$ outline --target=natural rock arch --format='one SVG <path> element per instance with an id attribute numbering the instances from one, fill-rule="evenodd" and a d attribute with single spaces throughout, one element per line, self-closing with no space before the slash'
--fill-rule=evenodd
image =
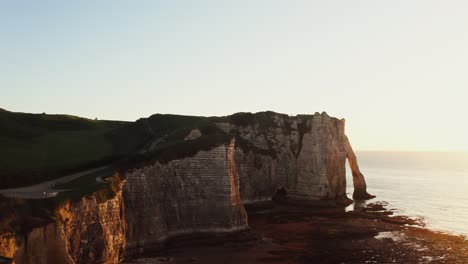
<path id="1" fill-rule="evenodd" d="M 367 191 L 367 187 L 366 182 L 363 175 L 360 170 L 358 165 L 357 158 L 347 137 L 346 137 L 345 141 L 345 145 L 347 154 L 346 156 L 352 173 L 354 189 L 353 198 L 357 200 L 363 200 L 370 199 L 375 197 L 374 195 L 370 195 Z"/>

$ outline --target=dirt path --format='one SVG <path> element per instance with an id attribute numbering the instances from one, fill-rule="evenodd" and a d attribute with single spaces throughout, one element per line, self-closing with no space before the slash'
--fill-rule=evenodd
<path id="1" fill-rule="evenodd" d="M 55 189 L 54 186 L 68 182 L 81 177 L 86 176 L 90 174 L 99 173 L 100 171 L 105 172 L 110 166 L 105 166 L 97 168 L 77 173 L 66 176 L 52 180 L 29 186 L 16 188 L 6 189 L 0 189 L 0 194 L 6 197 L 14 198 L 35 199 L 44 199 L 56 196 L 61 192 L 67 190 Z M 97 174 L 96 177 L 100 177 L 101 175 Z"/>

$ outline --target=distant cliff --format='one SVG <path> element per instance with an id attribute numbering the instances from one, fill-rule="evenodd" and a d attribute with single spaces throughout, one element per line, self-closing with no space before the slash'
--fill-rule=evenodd
<path id="1" fill-rule="evenodd" d="M 273 199 L 281 195 L 292 202 L 326 200 L 340 204 L 347 204 L 352 201 L 346 196 L 346 160 L 348 160 L 353 174 L 355 199 L 367 199 L 373 197 L 367 193 L 365 180 L 359 169 L 356 158 L 345 132 L 345 121 L 322 114 L 290 116 L 271 112 L 253 113 L 240 113 L 225 117 L 198 117 L 158 115 L 116 128 L 108 136 L 114 141 L 127 141 L 119 145 L 127 151 L 125 157 L 112 165 L 124 177 L 116 196 L 100 202 L 92 195 L 73 202 L 63 203 L 55 209 L 53 222 L 23 234 L 6 233 L 0 236 L 0 255 L 14 258 L 17 263 L 30 263 L 33 258 L 39 259 L 41 263 L 115 263 L 125 255 L 139 253 L 157 248 L 168 238 L 189 233 L 221 233 L 243 230 L 249 226 L 244 204 Z"/>

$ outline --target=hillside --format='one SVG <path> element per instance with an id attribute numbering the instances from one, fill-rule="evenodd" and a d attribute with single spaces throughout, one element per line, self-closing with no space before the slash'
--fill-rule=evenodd
<path id="1" fill-rule="evenodd" d="M 119 127 L 125 126 L 128 122 L 112 121 L 98 121 L 67 115 L 55 115 L 20 113 L 0 111 L 0 166 L 1 188 L 10 187 L 30 184 L 60 176 L 64 173 L 83 169 L 110 162 L 117 154 L 118 144 L 109 137 L 109 132 Z"/>
<path id="2" fill-rule="evenodd" d="M 215 123 L 225 122 L 241 126 L 256 125 L 260 127 L 276 126 L 273 120 L 274 112 L 240 113 L 222 117 L 205 117 L 157 114 L 133 122 L 94 120 L 68 115 L 54 115 L 11 112 L 1 109 L 0 114 L 0 177 L 0 188 L 9 188 L 29 185 L 52 179 L 83 170 L 105 165 L 130 166 L 155 159 L 165 162 L 181 157 L 194 155 L 198 150 L 210 148 L 227 141 L 232 136 L 218 128 Z M 188 141 L 184 140 L 193 128 L 201 131 L 202 136 L 193 140 Z M 255 148 L 247 145 L 243 147 Z"/>

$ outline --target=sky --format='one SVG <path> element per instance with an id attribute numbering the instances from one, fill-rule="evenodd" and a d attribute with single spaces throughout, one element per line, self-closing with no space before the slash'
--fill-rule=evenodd
<path id="1" fill-rule="evenodd" d="M 134 1 L 103 0 L 97 1 L 42 1 L 2 0 L 0 6 L 0 107 L 11 111 L 41 113 L 63 113 L 101 119 L 134 120 L 157 113 L 197 115 L 224 115 L 240 112 L 274 111 L 292 115 L 325 111 L 330 115 L 346 119 L 346 131 L 356 150 L 409 150 L 468 151 L 468 123 L 465 116 L 468 112 L 468 1 L 401 0 L 383 1 L 368 0 L 286 1 L 265 0 L 213 1 L 200 0 Z"/>

